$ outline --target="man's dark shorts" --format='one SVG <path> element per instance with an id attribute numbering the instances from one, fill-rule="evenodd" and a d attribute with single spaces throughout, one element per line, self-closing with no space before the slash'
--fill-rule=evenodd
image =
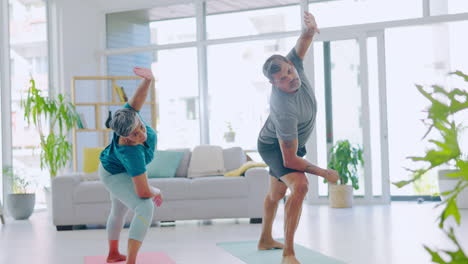
<path id="1" fill-rule="evenodd" d="M 302 172 L 300 171 L 284 167 L 282 154 L 278 140 L 277 140 L 272 144 L 267 144 L 257 140 L 257 148 L 263 160 L 269 167 L 270 174 L 276 178 L 281 182 L 281 177 L 293 172 Z M 299 148 L 297 152 L 297 156 L 303 157 L 307 154 L 305 146 Z"/>

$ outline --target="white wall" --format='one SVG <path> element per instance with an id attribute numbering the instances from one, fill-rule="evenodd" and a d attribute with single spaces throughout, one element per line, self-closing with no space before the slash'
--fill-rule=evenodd
<path id="1" fill-rule="evenodd" d="M 57 46 L 53 52 L 57 52 L 55 61 L 58 66 L 53 74 L 57 74 L 56 78 L 59 89 L 66 92 L 70 91 L 70 84 L 72 76 L 81 75 L 98 75 L 102 73 L 99 64 L 100 58 L 96 55 L 98 51 L 105 48 L 105 13 L 146 8 L 168 3 L 191 2 L 193 0 L 134 0 L 130 1 L 126 0 L 84 0 L 80 1 L 62 0 L 53 0 L 48 2 L 52 7 L 53 16 L 57 18 L 57 26 L 53 33 L 57 35 L 57 39 L 52 38 Z"/>
<path id="2" fill-rule="evenodd" d="M 71 81 L 73 76 L 92 76 L 101 75 L 99 59 L 97 55 L 98 50 L 102 49 L 105 38 L 105 24 L 104 15 L 96 5 L 91 1 L 54 0 L 49 2 L 49 18 L 52 22 L 49 33 L 49 39 L 51 50 L 51 57 L 52 69 L 51 67 L 53 89 L 58 92 L 67 94 L 71 96 Z M 95 133 L 79 133 L 77 137 L 78 143 L 78 161 L 81 165 L 82 151 L 83 146 L 90 147 L 99 145 L 99 135 Z M 92 92 L 89 86 L 95 86 L 97 83 L 85 83 L 86 89 L 83 88 L 81 92 L 77 88 L 77 100 L 82 101 L 95 101 L 96 94 Z M 87 144 L 79 144 L 84 140 Z"/>
<path id="3" fill-rule="evenodd" d="M 55 4 L 54 14 L 49 14 L 56 17 L 57 24 L 56 31 L 52 32 L 56 37 L 49 40 L 56 42 L 57 46 L 52 46 L 57 49 L 51 52 L 56 53 L 58 65 L 59 66 L 53 74 L 57 74 L 58 78 L 58 89 L 68 93 L 70 90 L 70 85 L 72 76 L 87 75 L 99 75 L 99 58 L 95 55 L 100 48 L 101 39 L 105 34 L 105 26 L 99 9 L 92 5 L 92 1 L 77 1 L 55 0 L 53 4 Z"/>

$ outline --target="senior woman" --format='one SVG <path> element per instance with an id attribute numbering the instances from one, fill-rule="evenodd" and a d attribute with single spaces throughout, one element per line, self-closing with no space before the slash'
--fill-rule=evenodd
<path id="1" fill-rule="evenodd" d="M 155 205 L 160 206 L 162 202 L 162 198 L 160 190 L 149 185 L 145 167 L 153 159 L 157 138 L 155 131 L 143 121 L 139 113 L 148 95 L 150 85 L 154 78 L 150 69 L 135 67 L 133 70 L 136 75 L 143 78 L 134 95 L 123 108 L 116 111 L 110 123 L 113 133 L 112 141 L 102 152 L 100 156 L 99 176 L 111 195 L 112 207 L 106 226 L 109 243 L 109 253 L 107 259 L 108 263 L 124 261 L 128 264 L 135 264 L 137 255 L 146 234 L 151 224 Z M 134 215 L 130 225 L 127 256 L 120 254 L 119 249 L 119 237 L 124 224 L 125 217 L 129 209 L 133 209 Z"/>

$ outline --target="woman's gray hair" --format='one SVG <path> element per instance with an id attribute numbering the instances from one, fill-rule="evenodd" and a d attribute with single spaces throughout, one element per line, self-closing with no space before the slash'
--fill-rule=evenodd
<path id="1" fill-rule="evenodd" d="M 135 110 L 127 108 L 123 108 L 116 111 L 110 123 L 110 128 L 118 135 L 123 137 L 127 137 L 140 123 L 140 120 Z"/>

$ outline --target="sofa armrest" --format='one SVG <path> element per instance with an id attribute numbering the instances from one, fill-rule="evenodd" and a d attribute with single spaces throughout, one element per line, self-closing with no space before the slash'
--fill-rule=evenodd
<path id="1" fill-rule="evenodd" d="M 262 182 L 266 181 L 267 184 L 269 184 L 268 180 L 269 180 L 268 176 L 269 176 L 268 170 L 266 168 L 262 167 L 254 167 L 249 169 L 245 172 L 245 176 L 248 181 L 253 183 L 254 182 Z"/>
<path id="2" fill-rule="evenodd" d="M 255 167 L 249 169 L 245 172 L 245 176 L 248 183 L 249 189 L 249 202 L 248 207 L 249 217 L 254 218 L 261 218 L 263 214 L 263 207 L 265 196 L 267 195 L 269 188 L 269 178 L 271 177 L 267 169 L 262 167 Z"/>
<path id="3" fill-rule="evenodd" d="M 73 173 L 69 174 L 58 176 L 52 179 L 51 193 L 52 197 L 52 209 L 53 221 L 54 225 L 64 225 L 73 221 L 74 217 L 73 198 L 74 189 L 81 183 L 82 173 Z"/>

